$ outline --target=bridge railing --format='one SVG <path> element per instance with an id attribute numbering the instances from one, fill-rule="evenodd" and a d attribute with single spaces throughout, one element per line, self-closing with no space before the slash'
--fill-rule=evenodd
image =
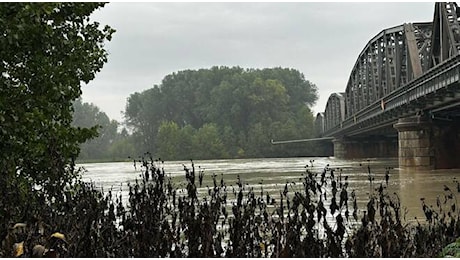
<path id="1" fill-rule="evenodd" d="M 387 98 L 386 109 L 390 110 L 417 99 L 430 93 L 434 92 L 459 80 L 460 55 L 458 55 L 451 58 L 445 62 L 431 69 L 422 76 L 390 94 L 383 99 Z"/>
<path id="2" fill-rule="evenodd" d="M 355 114 L 350 116 L 340 124 L 326 131 L 323 136 L 331 136 L 343 133 L 349 128 L 360 122 L 364 121 L 402 106 L 411 102 L 427 94 L 432 93 L 455 82 L 459 82 L 460 68 L 460 55 L 456 55 L 429 70 L 424 74 L 405 85 L 397 89 L 385 96 L 381 99 L 366 107 Z"/>

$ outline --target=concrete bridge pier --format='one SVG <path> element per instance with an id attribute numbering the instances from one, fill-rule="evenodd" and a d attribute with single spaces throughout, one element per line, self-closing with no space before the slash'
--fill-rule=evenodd
<path id="1" fill-rule="evenodd" d="M 458 157 L 460 154 L 460 123 L 448 120 L 439 120 L 418 116 L 399 119 L 394 126 L 398 131 L 398 137 L 399 147 L 398 152 L 399 162 L 399 166 L 406 169 L 423 170 L 452 168 L 456 168 L 460 167 L 460 161 Z"/>
<path id="2" fill-rule="evenodd" d="M 432 144 L 431 139 L 431 130 L 432 124 L 429 120 L 418 117 L 401 118 L 394 126 L 398 131 L 398 137 L 399 147 L 398 151 L 399 161 L 399 166 L 402 168 L 420 169 L 424 170 L 429 169 L 434 169 L 434 153 L 431 147 Z"/>
<path id="3" fill-rule="evenodd" d="M 396 157 L 398 153 L 398 148 L 397 150 L 398 143 L 396 138 L 387 137 L 383 136 L 368 136 L 366 137 L 356 138 L 344 137 L 333 140 L 334 152 L 334 157 L 343 159 L 364 158 L 381 158 Z"/>

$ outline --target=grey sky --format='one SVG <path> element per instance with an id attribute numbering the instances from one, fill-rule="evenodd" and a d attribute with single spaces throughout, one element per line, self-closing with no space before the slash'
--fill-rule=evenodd
<path id="1" fill-rule="evenodd" d="M 105 44 L 110 54 L 108 62 L 92 82 L 83 87 L 83 101 L 93 103 L 101 108 L 112 119 L 121 121 L 127 98 L 131 93 L 143 91 L 161 82 L 165 75 L 181 70 L 207 68 L 214 66 L 239 66 L 245 68 L 263 68 L 280 67 L 297 69 L 304 74 L 305 78 L 315 84 L 318 88 L 319 99 L 313 109 L 315 114 L 324 110 L 328 98 L 331 93 L 344 91 L 352 68 L 359 54 L 370 39 L 384 29 L 408 22 L 424 22 L 433 20 L 434 2 L 398 2 L 374 3 L 358 2 L 352 3 L 342 2 L 334 3 L 294 2 L 290 3 L 260 2 L 248 3 L 244 2 L 166 3 L 122 3 L 110 3 L 93 14 L 92 18 L 103 25 L 107 24 L 117 30 L 111 42 Z"/>

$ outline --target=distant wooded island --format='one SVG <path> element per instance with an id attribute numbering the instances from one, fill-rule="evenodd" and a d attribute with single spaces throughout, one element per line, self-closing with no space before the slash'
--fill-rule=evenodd
<path id="1" fill-rule="evenodd" d="M 100 126 L 98 137 L 83 144 L 79 158 L 83 160 L 121 160 L 149 152 L 167 160 L 190 159 L 191 154 L 196 159 L 315 156 L 324 154 L 327 147 L 303 143 L 272 146 L 269 140 L 314 138 L 314 117 L 310 108 L 317 99 L 317 87 L 305 78 L 298 70 L 285 68 L 245 69 L 238 67 L 214 67 L 209 69 L 187 70 L 172 73 L 164 77 L 162 83 L 140 93 L 133 93 L 128 98 L 124 113 L 125 121 L 121 131 L 116 131 L 121 122 L 110 120 L 106 114 L 93 104 L 83 103 L 81 99 L 75 100 L 73 125 L 83 127 Z"/>

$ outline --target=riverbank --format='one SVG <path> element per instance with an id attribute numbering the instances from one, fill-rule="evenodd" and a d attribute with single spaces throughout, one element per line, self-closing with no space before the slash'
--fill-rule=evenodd
<path id="1" fill-rule="evenodd" d="M 457 208 L 452 207 L 456 193 L 452 190 L 440 190 L 446 197 L 446 201 L 441 201 L 443 214 L 437 206 L 432 206 L 426 202 L 425 216 L 432 215 L 427 223 L 405 225 L 403 219 L 404 211 L 399 197 L 389 189 L 393 176 L 380 187 L 380 180 L 385 177 L 373 171 L 374 161 L 357 169 L 368 170 L 369 165 L 374 186 L 364 204 L 359 202 L 353 187 L 355 181 L 351 171 L 330 166 L 321 167 L 319 158 L 306 164 L 301 158 L 291 158 L 293 166 L 279 167 L 281 159 L 262 160 L 264 172 L 269 176 L 284 179 L 283 185 L 279 185 L 265 178 L 262 183 L 249 184 L 259 180 L 258 176 L 251 180 L 237 169 L 225 168 L 225 174 L 214 174 L 218 168 L 229 161 L 222 160 L 212 169 L 210 163 L 185 162 L 177 172 L 163 170 L 178 162 L 161 164 L 146 161 L 137 165 L 137 180 L 127 186 L 127 193 L 120 193 L 118 187 L 103 193 L 91 185 L 78 182 L 68 192 L 65 199 L 56 201 L 46 207 L 41 204 L 30 204 L 28 210 L 34 218 L 27 218 L 26 227 L 19 232 L 13 227 L 8 231 L 9 241 L 18 241 L 2 248 L 1 256 L 9 256 L 14 244 L 24 242 L 24 256 L 31 256 L 33 246 L 42 241 L 48 241 L 56 230 L 66 237 L 66 242 L 55 249 L 62 257 L 394 257 L 436 257 L 447 244 L 454 241 L 460 233 Z M 248 172 L 252 164 L 247 160 L 240 160 Z M 38 237 L 33 235 L 40 226 L 44 227 Z M 289 178 L 294 167 L 298 173 L 296 177 Z M 110 164 L 94 164 L 93 167 L 106 167 Z M 132 168 L 133 164 L 112 164 L 121 165 Z M 21 237 L 30 239 L 21 241 Z M 109 170 L 115 171 L 115 166 Z"/>

